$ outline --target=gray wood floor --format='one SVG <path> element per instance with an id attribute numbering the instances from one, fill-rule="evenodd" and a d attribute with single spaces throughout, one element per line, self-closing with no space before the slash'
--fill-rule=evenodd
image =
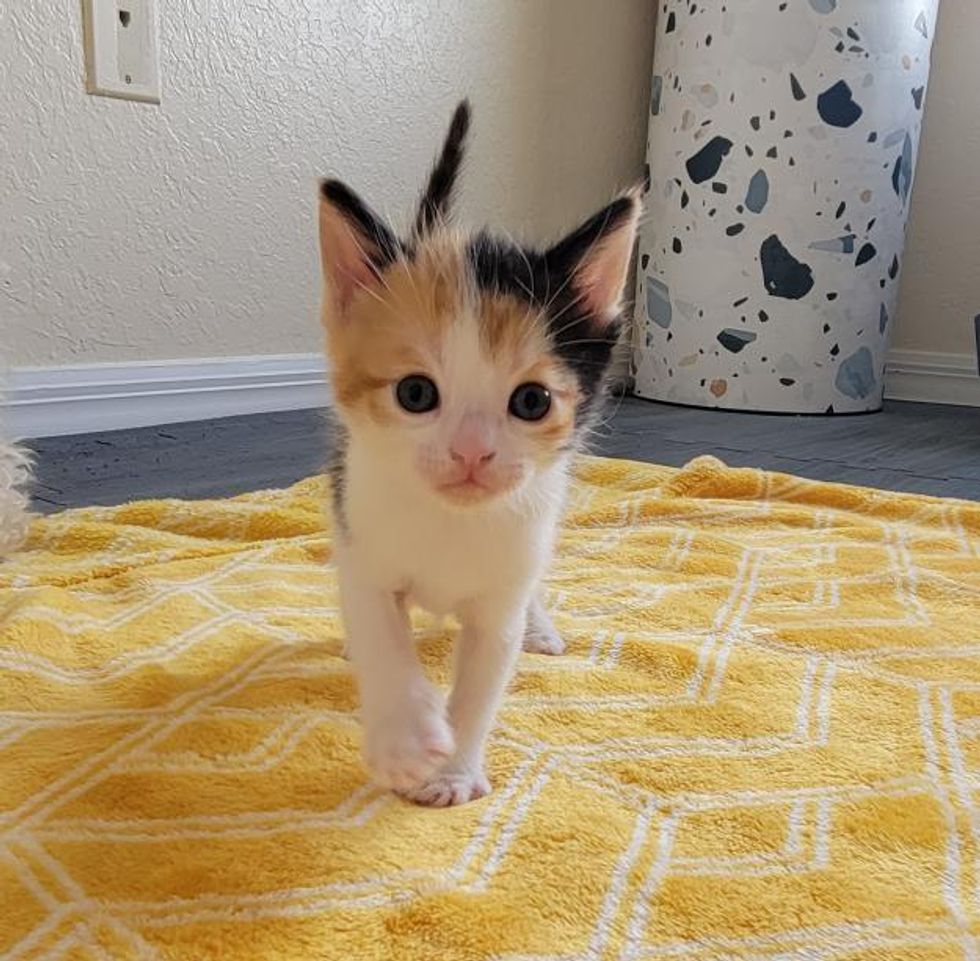
<path id="1" fill-rule="evenodd" d="M 980 410 L 892 402 L 883 413 L 861 417 L 799 418 L 693 410 L 626 398 L 615 402 L 595 442 L 597 453 L 678 466 L 703 453 L 712 453 L 732 466 L 755 466 L 814 478 L 897 490 L 980 500 Z M 81 505 L 109 505 L 145 497 L 217 497 L 289 484 L 322 469 L 327 453 L 327 433 L 321 411 L 295 411 L 31 441 L 37 456 L 36 508 L 44 513 Z"/>

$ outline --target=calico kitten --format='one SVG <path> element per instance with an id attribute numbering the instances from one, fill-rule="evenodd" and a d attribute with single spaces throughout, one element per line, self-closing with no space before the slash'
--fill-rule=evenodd
<path id="1" fill-rule="evenodd" d="M 423 805 L 462 804 L 490 792 L 484 768 L 484 748 L 519 651 L 560 654 L 563 646 L 538 596 L 539 583 L 551 557 L 566 491 L 569 464 L 600 404 L 610 359 L 621 326 L 620 303 L 640 212 L 639 191 L 625 193 L 548 250 L 533 250 L 484 232 L 472 236 L 450 229 L 447 216 L 471 115 L 465 100 L 456 110 L 446 142 L 424 192 L 412 233 L 402 240 L 350 188 L 333 179 L 321 183 L 319 230 L 325 289 L 322 312 L 339 430 L 338 451 L 333 471 L 338 567 L 348 648 L 360 686 L 367 762 L 378 782 Z M 407 611 L 412 603 L 438 614 L 455 613 L 461 624 L 449 701 L 426 679 L 412 646 Z"/>

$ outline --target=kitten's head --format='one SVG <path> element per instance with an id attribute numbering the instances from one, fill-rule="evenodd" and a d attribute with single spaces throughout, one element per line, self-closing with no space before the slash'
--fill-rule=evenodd
<path id="1" fill-rule="evenodd" d="M 625 193 L 549 249 L 540 252 L 485 233 L 469 236 L 448 227 L 448 210 L 469 122 L 469 107 L 465 101 L 457 109 L 443 151 L 431 175 L 411 235 L 403 240 L 344 184 L 329 179 L 321 185 L 319 227 L 325 287 L 323 313 L 336 407 L 353 441 L 377 455 L 377 464 L 408 484 L 420 485 L 444 503 L 471 508 L 515 493 L 578 444 L 598 404 L 620 326 L 620 303 L 640 211 L 639 192 Z"/>

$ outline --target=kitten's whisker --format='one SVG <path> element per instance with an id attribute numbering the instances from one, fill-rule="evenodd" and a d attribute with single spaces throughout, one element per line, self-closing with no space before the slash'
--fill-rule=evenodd
<path id="1" fill-rule="evenodd" d="M 355 233 L 351 232 L 350 236 L 363 258 L 364 263 L 369 265 L 374 275 L 387 290 L 391 293 L 391 289 L 383 275 L 383 271 L 376 266 L 373 259 L 369 254 Z M 358 285 L 365 289 L 366 288 L 362 281 Z"/>
<path id="2" fill-rule="evenodd" d="M 551 324 L 560 319 L 567 313 L 581 304 L 584 295 L 580 294 L 557 313 L 550 317 Z M 572 320 L 552 334 L 555 338 L 559 337 L 568 330 L 576 325 L 584 322 L 585 318 L 577 316 Z"/>
<path id="3" fill-rule="evenodd" d="M 355 284 L 358 288 L 371 296 L 386 308 L 390 308 L 389 302 L 370 286 L 359 280 L 355 280 Z"/>
<path id="4" fill-rule="evenodd" d="M 403 253 L 400 259 L 406 277 L 415 297 L 416 304 L 422 309 L 423 305 L 421 292 L 416 282 L 411 263 Z"/>
<path id="5" fill-rule="evenodd" d="M 585 338 L 581 339 L 562 341 L 561 346 L 566 348 L 568 347 L 581 346 L 592 344 L 608 345 L 612 343 L 609 339 L 599 338 Z"/>
<path id="6" fill-rule="evenodd" d="M 519 278 L 515 277 L 514 280 L 515 282 L 526 295 L 533 301 L 534 297 L 533 290 L 529 290 L 523 283 Z"/>
<path id="7" fill-rule="evenodd" d="M 528 277 L 531 282 L 531 288 L 530 293 L 519 279 L 515 278 L 520 286 L 527 293 L 533 302 L 535 298 L 534 283 L 534 273 L 529 259 L 523 245 L 516 243 L 512 235 L 508 232 L 506 235 L 513 246 L 517 249 L 527 268 Z"/>

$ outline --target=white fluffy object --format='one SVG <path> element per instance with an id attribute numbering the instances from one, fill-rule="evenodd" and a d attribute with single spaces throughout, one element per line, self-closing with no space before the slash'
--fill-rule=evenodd
<path id="1" fill-rule="evenodd" d="M 25 536 L 28 521 L 27 498 L 24 489 L 29 477 L 30 462 L 24 451 L 16 445 L 0 440 L 0 560 L 19 547 Z"/>

